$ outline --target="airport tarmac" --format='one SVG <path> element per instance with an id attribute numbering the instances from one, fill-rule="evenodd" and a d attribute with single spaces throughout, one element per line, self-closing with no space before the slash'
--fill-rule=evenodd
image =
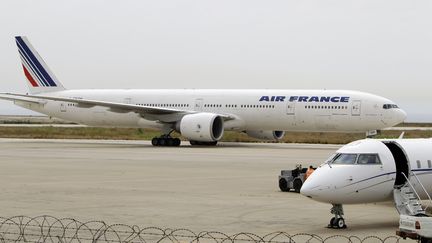
<path id="1" fill-rule="evenodd" d="M 82 221 L 102 220 L 110 224 L 120 223 L 142 227 L 153 226 L 163 228 L 186 228 L 195 232 L 206 231 L 219 231 L 229 234 L 249 232 L 261 235 L 277 231 L 284 231 L 290 234 L 301 233 L 310 233 L 322 236 L 339 235 L 354 235 L 362 237 L 372 235 L 381 237 L 394 236 L 398 225 L 398 215 L 392 203 L 373 205 L 344 205 L 345 217 L 349 228 L 342 230 L 325 228 L 330 218 L 330 205 L 313 201 L 296 193 L 279 192 L 277 178 L 281 169 L 292 169 L 297 164 L 317 166 L 338 149 L 340 145 L 321 145 L 254 143 L 222 143 L 216 147 L 192 147 L 186 144 L 181 147 L 152 147 L 148 141 L 50 140 L 0 139 L 0 217 L 6 217 L 18 215 L 37 216 L 46 214 L 60 218 L 69 217 Z"/>

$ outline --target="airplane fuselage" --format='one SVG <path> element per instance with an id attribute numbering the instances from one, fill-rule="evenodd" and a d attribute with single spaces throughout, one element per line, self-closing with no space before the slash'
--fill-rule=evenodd
<path id="1" fill-rule="evenodd" d="M 47 95 L 80 99 L 86 99 L 112 102 L 199 112 L 207 112 L 219 114 L 228 114 L 238 118 L 224 122 L 224 129 L 240 131 L 251 130 L 311 131 L 336 132 L 362 132 L 389 127 L 398 124 L 405 114 L 398 114 L 398 109 L 383 109 L 384 104 L 394 104 L 387 99 L 374 95 L 360 92 L 339 90 L 218 90 L 197 90 L 193 89 L 177 90 L 66 90 L 43 94 Z M 92 126 L 139 127 L 160 128 L 164 125 L 157 121 L 133 112 L 121 112 L 100 106 L 86 107 L 81 106 L 74 102 L 67 102 L 46 100 L 43 104 L 32 104 L 20 101 L 14 101 L 18 105 L 54 117 Z"/>

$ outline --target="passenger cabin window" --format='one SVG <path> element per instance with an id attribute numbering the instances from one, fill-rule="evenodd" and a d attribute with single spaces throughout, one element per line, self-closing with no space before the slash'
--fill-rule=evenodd
<path id="1" fill-rule="evenodd" d="M 378 155 L 376 154 L 360 154 L 358 158 L 357 164 L 381 164 L 381 162 Z"/>
<path id="2" fill-rule="evenodd" d="M 332 164 L 355 164 L 357 157 L 357 155 L 355 154 L 339 154 L 333 159 Z"/>

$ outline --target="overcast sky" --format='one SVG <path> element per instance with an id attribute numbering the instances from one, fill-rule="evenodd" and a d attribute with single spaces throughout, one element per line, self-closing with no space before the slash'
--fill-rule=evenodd
<path id="1" fill-rule="evenodd" d="M 349 89 L 370 92 L 393 100 L 407 112 L 409 121 L 432 121 L 432 84 L 432 1 L 370 0 L 353 1 L 345 0 L 300 0 L 296 1 L 228 0 L 166 0 L 151 1 L 137 0 L 76 0 L 72 1 L 50 0 L 1 0 L 0 5 L 0 92 L 26 92 L 27 88 L 13 37 L 17 35 L 26 35 L 63 84 L 69 89 L 90 88 L 237 88 L 314 89 Z M 9 102 L 0 101 L 0 114 L 29 114 L 25 110 L 17 108 Z"/>

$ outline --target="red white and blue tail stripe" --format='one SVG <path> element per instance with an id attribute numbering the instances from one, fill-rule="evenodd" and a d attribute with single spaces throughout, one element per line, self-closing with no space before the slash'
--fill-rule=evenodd
<path id="1" fill-rule="evenodd" d="M 22 36 L 16 36 L 15 38 L 18 49 L 22 63 L 23 70 L 26 77 L 29 83 L 29 88 L 31 93 L 37 93 L 48 92 L 53 91 L 64 90 L 64 88 L 51 71 L 41 57 L 37 52 L 32 46 L 26 37 Z"/>

